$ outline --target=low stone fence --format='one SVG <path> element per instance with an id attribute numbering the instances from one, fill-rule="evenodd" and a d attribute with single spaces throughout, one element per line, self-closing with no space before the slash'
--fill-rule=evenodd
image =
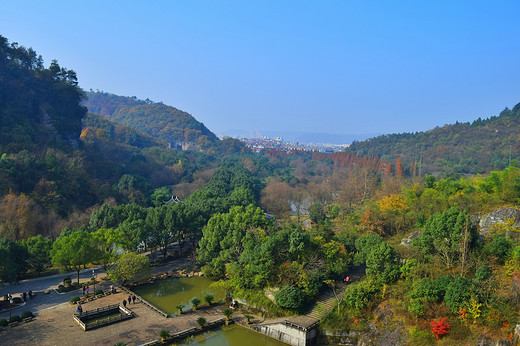
<path id="1" fill-rule="evenodd" d="M 79 313 L 75 313 L 73 316 L 74 320 L 81 326 L 84 331 L 95 329 L 101 327 L 122 321 L 129 319 L 135 316 L 133 314 L 128 308 L 116 304 Z M 97 321 L 88 323 L 90 319 L 91 320 L 115 313 L 120 311 L 120 315 L 116 317 L 109 317 L 103 321 L 95 320 Z"/>
<path id="2" fill-rule="evenodd" d="M 184 339 L 192 335 L 195 335 L 205 331 L 205 330 L 212 329 L 218 327 L 219 327 L 225 323 L 225 319 L 221 318 L 214 321 L 210 322 L 203 328 L 194 327 L 174 334 L 168 339 L 169 343 L 171 338 L 171 342 L 176 342 Z"/>
<path id="3" fill-rule="evenodd" d="M 202 328 L 196 327 L 192 328 L 172 334 L 169 338 L 161 342 L 160 340 L 154 340 L 150 342 L 140 345 L 142 346 L 146 346 L 164 344 L 173 344 L 182 341 L 190 336 L 199 334 L 211 329 L 213 329 L 222 326 L 225 322 L 225 318 L 220 318 L 210 322 Z"/>

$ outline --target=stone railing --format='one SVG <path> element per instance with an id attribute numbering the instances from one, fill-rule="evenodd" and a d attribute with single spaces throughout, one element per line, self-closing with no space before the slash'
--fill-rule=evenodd
<path id="1" fill-rule="evenodd" d="M 82 328 L 85 331 L 98 328 L 125 320 L 134 317 L 133 313 L 129 309 L 124 307 L 116 304 L 79 313 L 74 313 L 73 318 Z M 91 322 L 88 321 L 97 318 L 102 318 L 103 316 L 111 314 L 116 312 L 120 312 L 119 316 L 109 317 L 103 321 L 98 320 Z"/>
<path id="2" fill-rule="evenodd" d="M 169 314 L 168 314 L 149 302 L 140 296 L 134 293 L 134 292 L 123 286 L 120 288 L 126 292 L 131 295 L 134 295 L 138 299 L 144 304 L 150 308 L 154 311 L 162 315 L 164 316 L 162 317 L 168 318 L 169 316 Z"/>

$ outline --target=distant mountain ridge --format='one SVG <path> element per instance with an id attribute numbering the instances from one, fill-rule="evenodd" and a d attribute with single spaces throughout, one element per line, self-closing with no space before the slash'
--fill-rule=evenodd
<path id="1" fill-rule="evenodd" d="M 355 141 L 346 149 L 346 153 L 351 153 L 361 156 L 376 156 L 387 161 L 394 161 L 400 158 L 409 174 L 413 176 L 420 172 L 423 174 L 427 172 L 466 173 L 472 174 L 483 173 L 504 168 L 508 166 L 511 160 L 520 158 L 520 102 L 511 109 L 505 108 L 499 115 L 484 119 L 479 118 L 471 123 L 457 123 L 422 132 L 383 135 L 362 141 Z"/>
<path id="2" fill-rule="evenodd" d="M 218 140 L 217 136 L 212 132 L 202 123 L 196 120 L 192 115 L 162 103 L 156 103 L 149 100 L 140 100 L 134 97 L 120 96 L 104 92 L 95 92 L 91 91 L 86 93 L 87 99 L 84 104 L 90 112 L 100 115 L 113 122 L 119 123 L 143 132 L 157 139 L 174 145 L 181 143 L 195 143 L 214 142 Z"/>

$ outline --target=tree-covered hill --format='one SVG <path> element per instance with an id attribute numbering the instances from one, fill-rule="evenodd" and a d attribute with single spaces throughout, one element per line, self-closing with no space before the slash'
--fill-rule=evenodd
<path id="1" fill-rule="evenodd" d="M 81 139 L 84 141 L 91 141 L 97 138 L 103 137 L 112 141 L 144 149 L 145 148 L 157 146 L 165 146 L 165 144 L 144 133 L 121 124 L 114 123 L 96 114 L 88 113 L 86 117 L 83 120 L 83 126 L 81 134 Z"/>
<path id="2" fill-rule="evenodd" d="M 49 67 L 44 67 L 43 59 L 33 50 L 10 42 L 0 35 L 0 235 L 10 234 L 13 239 L 23 238 L 39 233 L 46 235 L 57 235 L 63 227 L 81 223 L 82 218 L 91 214 L 90 208 L 109 200 L 115 203 L 136 203 L 143 206 L 151 206 L 155 190 L 161 188 L 168 199 L 174 185 L 183 184 L 184 191 L 194 191 L 189 185 L 202 186 L 211 176 L 200 177 L 202 172 L 213 169 L 219 162 L 220 156 L 198 152 L 169 149 L 167 144 L 137 130 L 90 113 L 81 103 L 85 93 L 78 86 L 75 72 L 59 66 L 57 61 L 52 61 Z M 231 140 L 215 141 L 212 147 L 215 153 L 231 153 L 243 149 Z"/>
<path id="3" fill-rule="evenodd" d="M 394 161 L 400 157 L 405 168 L 411 176 L 431 172 L 484 173 L 496 169 L 502 169 L 508 166 L 510 158 L 517 159 L 520 155 L 520 103 L 510 109 L 506 108 L 499 115 L 484 119 L 479 118 L 471 123 L 458 123 L 451 125 L 447 125 L 423 132 L 384 135 L 359 142 L 355 142 L 347 149 L 347 153 L 352 153 L 361 156 L 380 156 L 383 160 Z"/>
<path id="4" fill-rule="evenodd" d="M 79 103 L 84 96 L 83 91 L 79 88 L 75 71 L 60 67 L 57 61 L 53 60 L 48 68 L 43 67 L 43 58 L 37 55 L 34 50 L 20 46 L 16 43 L 9 44 L 7 39 L 0 35 L 0 151 L 10 153 L 25 149 L 32 151 L 44 151 L 48 146 L 59 147 L 77 147 L 79 135 L 81 130 L 81 119 L 86 115 L 86 108 Z"/>
<path id="5" fill-rule="evenodd" d="M 85 103 L 90 112 L 100 115 L 114 122 L 123 124 L 170 144 L 187 143 L 198 144 L 204 146 L 205 142 L 216 142 L 218 138 L 200 122 L 196 120 L 193 116 L 176 108 L 159 103 L 155 103 L 149 100 L 140 100 L 134 97 L 129 97 L 119 96 L 103 92 L 92 92 L 87 92 L 87 99 Z"/>

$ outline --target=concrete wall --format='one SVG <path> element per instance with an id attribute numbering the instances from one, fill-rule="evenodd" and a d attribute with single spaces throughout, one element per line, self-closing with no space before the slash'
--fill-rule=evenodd
<path id="1" fill-rule="evenodd" d="M 303 346 L 312 345 L 315 340 L 316 336 L 316 328 L 311 329 L 307 332 L 301 329 L 289 326 L 282 323 L 278 323 L 276 324 L 255 326 L 254 329 L 259 332 L 270 337 L 289 344 L 296 346 Z"/>

